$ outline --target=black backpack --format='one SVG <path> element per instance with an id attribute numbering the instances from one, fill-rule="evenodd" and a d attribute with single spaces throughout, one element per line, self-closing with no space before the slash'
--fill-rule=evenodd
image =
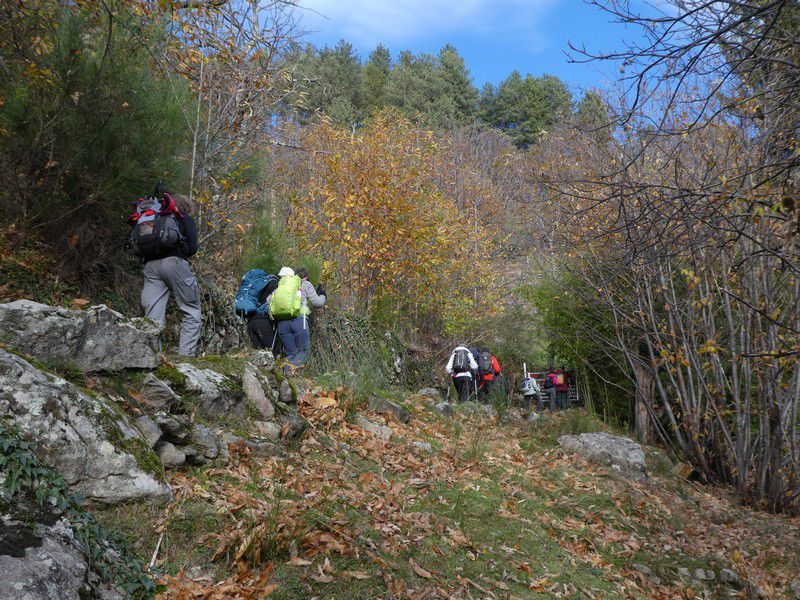
<path id="1" fill-rule="evenodd" d="M 453 363 L 452 365 L 454 373 L 462 373 L 470 370 L 469 351 L 463 348 L 462 348 L 455 351 L 453 357 Z"/>
<path id="2" fill-rule="evenodd" d="M 176 248 L 183 240 L 177 216 L 173 213 L 161 214 L 161 206 L 159 201 L 154 198 L 149 202 L 143 202 L 137 209 L 136 220 L 130 233 L 129 240 L 133 253 L 137 256 L 147 260 L 159 259 L 166 253 Z"/>
<path id="3" fill-rule="evenodd" d="M 494 372 L 493 371 L 492 367 L 491 354 L 489 351 L 484 351 L 480 353 L 478 360 L 479 372 L 484 375 Z"/>

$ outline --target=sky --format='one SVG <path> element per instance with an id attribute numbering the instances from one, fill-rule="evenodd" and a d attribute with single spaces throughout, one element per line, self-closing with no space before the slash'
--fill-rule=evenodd
<path id="1" fill-rule="evenodd" d="M 610 64 L 571 64 L 567 55 L 568 42 L 597 51 L 617 49 L 635 33 L 611 22 L 611 16 L 581 0 L 300 0 L 299 16 L 308 41 L 317 45 L 334 45 L 343 38 L 351 42 L 364 59 L 378 43 L 386 44 L 395 59 L 401 50 L 436 53 L 446 43 L 453 44 L 465 60 L 477 87 L 487 82 L 498 83 L 514 70 L 537 76 L 546 73 L 560 77 L 577 91 L 613 85 L 619 73 L 618 68 Z"/>

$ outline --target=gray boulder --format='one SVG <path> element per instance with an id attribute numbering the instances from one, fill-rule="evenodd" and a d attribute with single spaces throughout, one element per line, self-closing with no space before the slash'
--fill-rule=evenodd
<path id="1" fill-rule="evenodd" d="M 154 448 L 160 440 L 162 436 L 162 430 L 148 415 L 142 415 L 134 421 L 137 428 L 146 440 L 150 448 Z"/>
<path id="2" fill-rule="evenodd" d="M 396 418 L 402 423 L 406 424 L 410 422 L 411 418 L 411 413 L 405 408 L 398 404 L 377 396 L 369 397 L 368 405 L 369 409 L 378 413 L 392 416 Z"/>
<path id="3" fill-rule="evenodd" d="M 714 570 L 698 568 L 694 572 L 694 579 L 701 581 L 711 581 L 715 580 L 716 576 Z"/>
<path id="4" fill-rule="evenodd" d="M 366 418 L 361 415 L 357 415 L 353 422 L 363 429 L 371 433 L 383 441 L 388 441 L 391 437 L 392 433 L 392 429 L 386 426 L 374 422 Z"/>
<path id="5" fill-rule="evenodd" d="M 294 403 L 296 399 L 293 393 L 292 386 L 288 379 L 283 379 L 280 384 L 279 389 L 279 400 L 285 404 L 289 404 Z"/>
<path id="6" fill-rule="evenodd" d="M 0 598 L 17 598 L 27 600 L 59 600 L 63 598 L 80 598 L 121 599 L 125 597 L 121 590 L 101 583 L 99 576 L 92 569 L 81 544 L 76 540 L 69 522 L 59 516 L 46 513 L 38 507 L 20 516 L 22 505 L 18 503 L 11 513 L 0 514 Z"/>
<path id="7" fill-rule="evenodd" d="M 84 392 L 65 380 L 40 371 L 24 360 L 0 349 L 0 414 L 9 416 L 23 438 L 33 442 L 40 458 L 55 468 L 68 484 L 89 499 L 110 503 L 141 499 L 170 497 L 170 488 L 162 481 L 161 466 L 143 436 L 111 402 Z"/>
<path id="8" fill-rule="evenodd" d="M 41 304 L 27 300 L 17 301 L 0 305 L 0 341 L 20 352 L 31 355 L 42 361 L 55 364 L 70 364 L 86 372 L 119 370 L 129 368 L 152 369 L 160 364 L 159 340 L 160 326 L 149 320 L 139 319 L 127 319 L 104 305 L 94 306 L 86 310 L 73 310 Z"/>
<path id="9" fill-rule="evenodd" d="M 257 438 L 275 442 L 280 441 L 282 426 L 274 421 L 254 421 L 252 424 L 253 429 Z"/>
<path id="10" fill-rule="evenodd" d="M 307 422 L 298 412 L 294 407 L 290 407 L 284 404 L 279 402 L 276 407 L 283 437 L 282 439 L 289 441 L 299 438 L 305 431 L 308 426 Z"/>
<path id="11" fill-rule="evenodd" d="M 730 569 L 724 568 L 720 572 L 720 581 L 733 585 L 737 585 L 741 582 L 738 573 Z"/>
<path id="12" fill-rule="evenodd" d="M 421 441 L 414 441 L 412 445 L 424 452 L 429 453 L 433 453 L 434 449 L 430 443 Z"/>
<path id="13" fill-rule="evenodd" d="M 184 386 L 187 390 L 196 394 L 202 410 L 210 416 L 223 416 L 229 414 L 244 415 L 246 408 L 240 393 L 238 396 L 230 390 L 230 384 L 227 377 L 210 369 L 201 369 L 190 363 L 178 363 L 176 367 L 186 378 Z"/>
<path id="14" fill-rule="evenodd" d="M 167 383 L 159 379 L 151 373 L 148 373 L 144 379 L 139 392 L 145 402 L 153 409 L 169 412 L 179 403 L 180 398 Z"/>
<path id="15" fill-rule="evenodd" d="M 264 382 L 257 369 L 252 364 L 247 364 L 244 369 L 242 376 L 242 387 L 246 398 L 261 414 L 266 420 L 274 416 L 274 407 L 264 390 Z"/>
<path id="16" fill-rule="evenodd" d="M 454 412 L 453 406 L 448 402 L 442 401 L 436 403 L 432 406 L 434 410 L 443 416 L 449 417 L 453 416 Z"/>
<path id="17" fill-rule="evenodd" d="M 157 450 L 158 451 L 158 455 L 165 468 L 173 468 L 181 466 L 186 463 L 186 453 L 169 442 L 161 442 Z"/>
<path id="18" fill-rule="evenodd" d="M 558 442 L 563 448 L 579 453 L 596 462 L 609 466 L 614 470 L 627 477 L 636 481 L 643 482 L 647 480 L 645 456 L 641 445 L 626 437 L 616 436 L 605 433 L 584 433 L 577 436 L 565 435 L 559 437 Z"/>
<path id="19" fill-rule="evenodd" d="M 211 429 L 203 425 L 195 424 L 192 428 L 190 438 L 193 445 L 199 450 L 203 457 L 209 460 L 216 460 L 221 453 L 221 445 L 225 445 Z"/>
<path id="20" fill-rule="evenodd" d="M 275 366 L 276 361 L 271 351 L 267 350 L 256 350 L 247 361 L 256 368 L 271 369 Z"/>
<path id="21" fill-rule="evenodd" d="M 421 389 L 415 394 L 420 397 L 429 399 L 436 403 L 440 402 L 444 400 L 442 395 L 440 391 L 435 388 L 429 387 Z"/>
<path id="22" fill-rule="evenodd" d="M 191 424 L 188 418 L 182 415 L 168 415 L 160 411 L 153 416 L 153 420 L 160 429 L 164 440 L 174 444 L 183 444 L 189 437 L 191 428 Z"/>

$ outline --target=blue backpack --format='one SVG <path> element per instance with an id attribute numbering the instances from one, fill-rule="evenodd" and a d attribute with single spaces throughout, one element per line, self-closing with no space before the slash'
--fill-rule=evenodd
<path id="1" fill-rule="evenodd" d="M 260 269 L 252 269 L 244 274 L 234 301 L 234 309 L 237 314 L 244 317 L 250 317 L 256 315 L 263 315 L 267 313 L 267 302 L 260 302 L 260 296 L 264 289 L 272 282 L 278 279 L 275 275 L 268 274 L 264 271 Z"/>

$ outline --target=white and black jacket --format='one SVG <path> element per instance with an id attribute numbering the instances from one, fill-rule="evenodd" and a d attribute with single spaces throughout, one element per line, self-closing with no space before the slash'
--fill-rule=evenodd
<path id="1" fill-rule="evenodd" d="M 460 346 L 455 348 L 451 354 L 446 367 L 446 372 L 450 375 L 457 378 L 460 377 L 467 377 L 472 378 L 472 373 L 478 371 L 478 363 L 470 350 L 464 346 Z M 469 371 L 460 372 L 454 374 L 453 369 L 454 355 L 461 350 L 465 350 L 468 355 L 470 367 Z"/>

